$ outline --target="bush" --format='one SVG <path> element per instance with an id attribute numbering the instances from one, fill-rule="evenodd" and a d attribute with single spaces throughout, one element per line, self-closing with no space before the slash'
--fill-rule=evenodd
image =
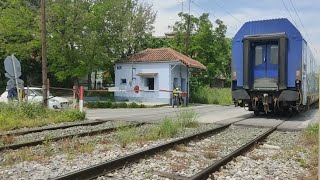
<path id="1" fill-rule="evenodd" d="M 126 102 L 120 102 L 119 104 L 118 102 L 118 107 L 121 108 L 127 108 L 128 107 Z"/>
<path id="2" fill-rule="evenodd" d="M 86 103 L 86 107 L 91 108 L 110 108 L 112 107 L 112 103 L 109 99 L 108 101 L 104 101 L 88 102 Z"/>
<path id="3" fill-rule="evenodd" d="M 111 108 L 113 109 L 118 108 L 118 103 L 112 103 Z"/>
<path id="4" fill-rule="evenodd" d="M 140 108 L 145 108 L 147 107 L 143 104 L 140 104 Z"/>
<path id="5" fill-rule="evenodd" d="M 0 131 L 4 131 L 27 127 L 28 128 L 41 126 L 54 123 L 66 122 L 79 121 L 85 119 L 85 113 L 77 110 L 66 109 L 61 111 L 48 109 L 38 104 L 33 104 L 27 103 L 17 104 L 9 103 L 11 104 L 0 103 Z"/>
<path id="6" fill-rule="evenodd" d="M 133 102 L 131 103 L 130 103 L 128 107 L 131 108 L 139 108 L 139 105 L 137 103 Z"/>
<path id="7" fill-rule="evenodd" d="M 211 104 L 229 105 L 232 104 L 232 100 L 231 89 L 227 88 L 210 88 L 206 86 L 204 87 L 198 87 L 195 92 L 192 93 L 192 100 L 194 103 Z"/>

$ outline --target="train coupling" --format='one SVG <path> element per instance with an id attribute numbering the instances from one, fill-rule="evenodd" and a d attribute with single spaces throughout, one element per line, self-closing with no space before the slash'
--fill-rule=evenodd
<path id="1" fill-rule="evenodd" d="M 264 93 L 263 96 L 262 101 L 264 108 L 265 113 L 267 114 L 268 110 L 269 111 L 268 96 L 270 96 L 266 93 Z"/>

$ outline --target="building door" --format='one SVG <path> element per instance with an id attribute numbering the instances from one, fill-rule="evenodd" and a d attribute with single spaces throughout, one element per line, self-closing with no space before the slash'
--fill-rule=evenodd
<path id="1" fill-rule="evenodd" d="M 279 77 L 278 73 L 279 65 L 278 67 L 279 56 L 278 54 L 279 48 L 278 44 L 275 44 L 271 43 L 269 44 L 264 44 L 256 45 L 253 52 L 254 52 L 253 56 L 254 64 L 253 72 L 254 80 L 254 89 L 261 89 L 276 90 L 278 87 L 278 77 Z"/>
<path id="2" fill-rule="evenodd" d="M 186 92 L 186 79 L 182 78 L 181 81 L 181 91 Z"/>

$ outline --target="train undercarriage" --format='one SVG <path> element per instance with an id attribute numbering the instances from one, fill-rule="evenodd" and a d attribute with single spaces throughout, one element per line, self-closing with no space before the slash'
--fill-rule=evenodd
<path id="1" fill-rule="evenodd" d="M 298 87 L 297 89 L 287 90 L 275 91 L 247 90 L 241 89 L 233 91 L 234 102 L 235 106 L 240 106 L 245 108 L 250 111 L 254 111 L 254 115 L 258 115 L 262 112 L 267 113 L 273 112 L 278 113 L 285 113 L 300 112 L 309 109 L 310 104 L 314 103 L 317 100 L 314 98 L 306 97 L 307 99 L 306 103 L 303 103 L 303 96 Z"/>

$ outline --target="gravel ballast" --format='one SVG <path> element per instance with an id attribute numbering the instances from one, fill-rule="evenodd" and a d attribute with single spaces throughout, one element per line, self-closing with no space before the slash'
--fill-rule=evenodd
<path id="1" fill-rule="evenodd" d="M 90 126 L 92 125 L 84 126 L 76 126 L 64 129 L 48 130 L 39 132 L 16 136 L 13 137 L 13 141 L 10 144 L 22 143 L 27 142 L 40 140 L 44 140 L 57 137 L 71 135 L 79 133 L 84 133 L 109 128 L 116 127 L 120 125 L 128 125 L 131 123 L 127 122 L 123 122 L 121 123 L 113 121 L 108 121 L 106 122 L 101 124 Z"/>
<path id="2" fill-rule="evenodd" d="M 175 138 L 171 138 L 152 141 L 146 141 L 129 144 L 123 149 L 118 141 L 116 132 L 108 134 L 103 134 L 63 140 L 47 144 L 37 146 L 18 150 L 11 150 L 0 153 L 0 160 L 1 164 L 0 169 L 0 179 L 17 179 L 21 178 L 30 179 L 47 179 L 52 178 L 77 170 L 81 169 L 109 160 L 134 152 L 146 149 L 152 146 L 154 146 L 185 136 L 201 131 L 204 131 L 214 127 L 216 125 L 210 124 L 211 125 L 204 124 L 197 128 L 189 128 L 184 131 L 177 134 Z M 28 161 L 14 160 L 14 162 L 8 163 L 8 159 L 15 155 L 20 154 L 26 152 L 28 152 L 37 157 Z M 142 125 L 144 126 L 138 127 L 139 131 L 147 131 L 146 129 L 153 127 L 153 125 Z M 74 145 L 84 144 L 84 148 L 80 148 Z M 77 153 L 73 152 L 74 148 L 79 148 L 79 152 Z M 86 147 L 91 144 L 93 144 L 93 146 Z M 71 147 L 67 148 L 64 146 L 71 146 Z"/>
<path id="3" fill-rule="evenodd" d="M 201 140 L 193 141 L 184 145 L 179 145 L 172 149 L 163 153 L 154 156 L 150 158 L 141 160 L 140 162 L 113 172 L 108 174 L 104 177 L 99 177 L 100 180 L 112 178 L 121 179 L 167 179 L 159 174 L 168 173 L 185 177 L 189 177 L 193 175 L 234 150 L 252 139 L 266 131 L 266 129 L 258 128 L 249 128 L 231 127 L 224 131 L 217 134 Z"/>
<path id="4" fill-rule="evenodd" d="M 306 161 L 306 156 L 303 152 L 299 152 L 299 147 L 298 143 L 301 132 L 274 132 L 269 136 L 263 144 L 246 154 L 246 155 L 237 157 L 235 160 L 229 163 L 225 166 L 218 172 L 214 173 L 210 179 L 225 180 L 230 180 L 255 179 L 259 180 L 270 179 L 301 179 L 304 177 L 308 176 L 308 169 L 303 167 L 302 162 Z"/>

